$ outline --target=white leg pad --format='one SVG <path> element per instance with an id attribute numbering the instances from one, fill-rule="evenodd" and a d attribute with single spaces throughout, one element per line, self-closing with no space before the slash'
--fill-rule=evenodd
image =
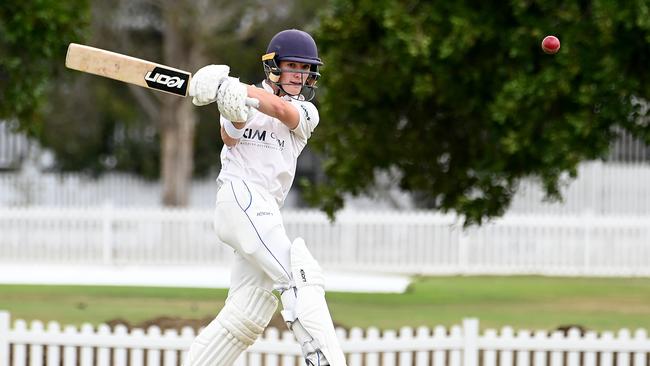
<path id="1" fill-rule="evenodd" d="M 249 286 L 239 290 L 228 299 L 224 307 L 213 321 L 201 331 L 191 345 L 184 366 L 231 366 L 239 356 L 261 335 L 268 324 L 277 307 L 278 300 L 272 293 L 259 287 Z"/>
<path id="2" fill-rule="evenodd" d="M 296 286 L 296 296 L 293 315 L 315 341 L 331 366 L 346 366 L 346 361 L 335 332 L 331 316 L 329 312 L 325 298 L 324 283 L 324 277 L 320 267 L 307 248 L 303 239 L 297 238 L 293 243 L 291 249 L 291 266 L 293 278 Z M 283 295 L 283 305 L 285 304 Z"/>

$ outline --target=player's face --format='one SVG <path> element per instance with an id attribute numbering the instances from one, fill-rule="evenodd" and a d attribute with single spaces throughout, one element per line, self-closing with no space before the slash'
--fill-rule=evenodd
<path id="1" fill-rule="evenodd" d="M 288 94 L 296 95 L 301 92 L 302 87 L 306 82 L 310 68 L 309 64 L 292 61 L 281 61 L 279 65 L 282 71 L 280 82 L 285 90 Z"/>

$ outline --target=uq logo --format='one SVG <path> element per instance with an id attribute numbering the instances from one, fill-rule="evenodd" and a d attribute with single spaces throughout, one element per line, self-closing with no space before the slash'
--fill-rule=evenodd
<path id="1" fill-rule="evenodd" d="M 191 74 L 183 71 L 157 66 L 152 70 L 147 72 L 144 79 L 148 87 L 178 95 L 185 96 L 187 93 L 187 87 Z"/>

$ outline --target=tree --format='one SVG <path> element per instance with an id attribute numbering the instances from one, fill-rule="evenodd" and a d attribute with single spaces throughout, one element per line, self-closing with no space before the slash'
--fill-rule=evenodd
<path id="1" fill-rule="evenodd" d="M 290 15 L 294 3 L 284 3 L 280 1 L 255 1 L 251 0 L 217 1 L 202 0 L 198 1 L 160 0 L 142 3 L 135 12 L 152 15 L 155 20 L 143 30 L 158 33 L 162 44 L 161 57 L 154 58 L 167 65 L 186 70 L 195 70 L 209 62 L 231 64 L 238 59 L 228 57 L 241 48 L 243 44 L 265 35 L 269 40 L 268 30 L 273 28 L 268 24 L 278 18 L 276 12 L 283 9 Z M 160 132 L 161 144 L 161 173 L 163 184 L 163 204 L 170 206 L 186 206 L 189 198 L 189 185 L 193 170 L 193 156 L 197 115 L 190 101 L 167 95 L 159 94 L 154 95 L 136 87 L 129 87 L 152 121 L 156 121 Z M 130 43 L 134 49 L 139 49 L 143 46 L 132 38 Z M 256 56 L 249 59 L 259 61 L 259 55 L 262 51 L 258 50 Z M 210 47 L 214 47 L 215 51 L 209 53 Z M 259 19 L 265 19 L 263 27 Z M 125 37 L 117 38 L 126 42 Z M 126 6 L 131 6 L 132 2 L 128 2 Z"/>
<path id="2" fill-rule="evenodd" d="M 159 169 L 163 184 L 163 204 L 182 207 L 188 201 L 190 180 L 193 174 L 205 174 L 218 166 L 221 143 L 219 136 L 218 113 L 215 105 L 199 108 L 194 107 L 189 100 L 163 94 L 118 82 L 76 73 L 69 73 L 60 79 L 62 87 L 50 96 L 53 102 L 43 140 L 44 144 L 55 149 L 62 170 L 88 170 L 97 174 L 109 169 L 133 172 L 151 178 L 158 178 Z M 314 19 L 315 5 L 306 6 L 299 1 L 227 0 L 128 0 L 92 1 L 92 14 L 88 40 L 90 45 L 161 63 L 193 72 L 205 64 L 231 64 L 231 73 L 246 82 L 258 82 L 263 76 L 260 58 L 273 34 L 285 27 L 298 27 Z"/>
<path id="3" fill-rule="evenodd" d="M 210 36 L 216 36 L 225 29 L 227 25 L 236 25 L 242 17 L 247 2 L 222 1 L 218 5 L 210 1 L 187 1 L 160 0 L 156 1 L 118 1 L 118 10 L 105 26 L 113 37 L 127 53 L 152 60 L 184 70 L 195 70 L 206 62 L 205 43 Z M 168 206 L 186 206 L 189 198 L 189 185 L 193 170 L 193 154 L 197 116 L 191 101 L 160 93 L 150 93 L 143 89 L 133 86 L 129 86 L 132 95 L 142 108 L 150 121 L 155 124 L 160 134 L 160 169 L 163 185 L 163 193 L 162 202 Z M 143 45 L 142 40 L 150 40 L 154 41 Z M 138 22 L 138 17 L 146 19 Z"/>
<path id="4" fill-rule="evenodd" d="M 13 1 L 8 0 L 0 3 L 0 66 L 0 119 L 17 119 L 25 130 L 37 135 L 41 126 L 41 109 L 44 103 L 45 96 L 59 64 L 63 62 L 67 44 L 74 39 L 78 39 L 88 20 L 87 0 L 60 1 L 54 0 Z"/>
<path id="5" fill-rule="evenodd" d="M 321 101 L 321 124 L 313 142 L 326 156 L 324 165 L 329 181 L 310 187 L 310 199 L 331 214 L 343 206 L 343 193 L 359 194 L 371 189 L 376 171 L 398 171 L 401 188 L 415 193 L 423 206 L 461 214 L 470 223 L 503 214 L 523 177 L 535 177 L 540 179 L 549 197 L 559 197 L 558 186 L 564 173 L 575 176 L 577 164 L 584 159 L 597 159 L 605 154 L 618 127 L 650 141 L 649 112 L 644 106 L 650 97 L 650 4 L 643 0 L 626 2 L 598 0 L 576 2 L 554 1 L 461 1 L 453 2 L 334 0 L 322 15 L 317 40 L 325 63 Z M 563 43 L 557 55 L 543 55 L 539 44 L 546 34 L 555 34 Z"/>

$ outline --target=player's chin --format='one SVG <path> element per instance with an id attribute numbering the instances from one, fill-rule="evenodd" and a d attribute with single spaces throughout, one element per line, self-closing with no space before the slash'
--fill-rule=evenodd
<path id="1" fill-rule="evenodd" d="M 285 85 L 284 88 L 287 93 L 293 95 L 297 95 L 301 92 L 302 86 L 300 85 Z"/>

